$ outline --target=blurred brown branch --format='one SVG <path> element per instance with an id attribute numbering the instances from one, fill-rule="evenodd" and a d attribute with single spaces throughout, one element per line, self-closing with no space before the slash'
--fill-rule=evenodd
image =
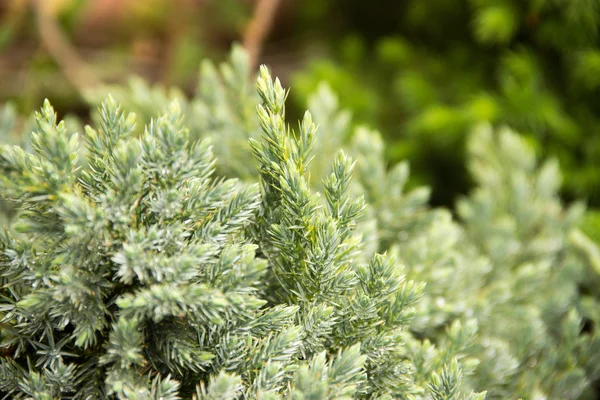
<path id="1" fill-rule="evenodd" d="M 32 0 L 32 4 L 34 8 L 41 42 L 45 48 L 50 54 L 61 68 L 65 76 L 78 91 L 82 94 L 89 88 L 100 84 L 99 80 L 79 55 L 61 29 L 44 0 Z"/>
<path id="2" fill-rule="evenodd" d="M 258 0 L 256 6 L 254 15 L 247 27 L 243 39 L 243 45 L 248 52 L 251 68 L 256 68 L 257 64 L 262 48 L 263 43 L 267 36 L 272 26 L 280 0 Z"/>

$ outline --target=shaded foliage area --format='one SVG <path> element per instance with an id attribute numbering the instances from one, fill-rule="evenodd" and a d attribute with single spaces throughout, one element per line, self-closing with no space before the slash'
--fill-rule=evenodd
<path id="1" fill-rule="evenodd" d="M 599 123 L 597 119 L 598 90 L 597 71 L 599 65 L 598 20 L 600 4 L 596 1 L 554 1 L 467 0 L 459 1 L 436 0 L 429 2 L 407 1 L 376 5 L 350 1 L 343 8 L 333 1 L 322 7 L 312 2 L 319 11 L 312 15 L 315 20 L 331 18 L 345 28 L 340 35 L 331 31 L 333 46 L 324 46 L 332 57 L 316 60 L 308 69 L 299 72 L 294 83 L 304 100 L 322 80 L 327 80 L 340 95 L 344 106 L 354 111 L 359 118 L 383 129 L 390 144 L 388 155 L 392 160 L 408 158 L 413 162 L 418 179 L 433 185 L 435 203 L 450 204 L 458 193 L 464 193 L 468 183 L 463 161 L 466 132 L 478 121 L 509 124 L 529 140 L 541 155 L 558 157 L 566 176 L 563 194 L 570 200 L 576 197 L 586 197 L 594 206 L 599 202 L 598 176 Z"/>

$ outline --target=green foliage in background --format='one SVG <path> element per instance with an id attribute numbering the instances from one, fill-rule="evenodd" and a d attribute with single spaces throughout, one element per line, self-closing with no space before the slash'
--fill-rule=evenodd
<path id="1" fill-rule="evenodd" d="M 6 103 L 0 110 L 0 143 L 5 144 L 14 144 L 23 136 L 17 126 L 19 117 L 15 108 L 11 103 Z M 0 226 L 4 226 L 8 224 L 13 215 L 13 208 L 11 204 L 3 200 L 0 200 Z"/>
<path id="2" fill-rule="evenodd" d="M 60 114 L 69 111 L 85 117 L 90 110 L 84 100 L 82 91 L 98 82 L 122 82 L 124 78 L 136 73 L 151 81 L 176 85 L 186 90 L 194 80 L 197 67 L 202 59 L 209 56 L 220 57 L 227 53 L 232 40 L 239 40 L 252 14 L 253 2 L 234 0 L 204 1 L 186 0 L 60 0 L 25 1 L 21 0 L 3 0 L 0 4 L 0 77 L 0 101 L 12 100 L 20 111 L 27 114 L 38 108 L 45 97 L 52 98 L 54 106 Z M 49 31 L 40 17 L 44 17 L 53 28 Z"/>
<path id="3" fill-rule="evenodd" d="M 316 127 L 307 111 L 296 133 L 285 124 L 285 89 L 262 68 L 257 84 L 260 101 L 253 119 L 263 133 L 248 143 L 259 171 L 257 184 L 216 176 L 210 137 L 194 141 L 176 100 L 138 132 L 134 113 L 126 114 L 111 96 L 101 105 L 97 127 L 77 135 L 58 119 L 48 101 L 36 116 L 30 152 L 19 146 L 0 146 L 0 198 L 13 204 L 16 215 L 0 234 L 0 395 L 12 398 L 236 399 L 326 399 L 377 398 L 483 399 L 486 393 L 463 395 L 462 378 L 472 372 L 476 361 L 465 357 L 476 329 L 475 322 L 453 324 L 435 348 L 408 333 L 425 285 L 406 278 L 404 269 L 391 255 L 365 254 L 357 221 L 367 207 L 362 196 L 355 196 L 350 188 L 354 162 L 339 150 L 319 193 L 309 187 L 310 160 L 316 153 Z M 237 130 L 225 130 L 229 140 L 244 140 L 237 137 Z"/>
<path id="4" fill-rule="evenodd" d="M 526 138 L 540 155 L 558 157 L 565 175 L 562 193 L 568 199 L 587 198 L 594 207 L 600 205 L 600 140 L 599 96 L 600 48 L 599 38 L 600 6 L 599 0 L 447 0 L 387 2 L 334 1 L 325 3 L 311 0 L 304 2 L 306 25 L 327 19 L 329 41 L 321 46 L 333 57 L 315 59 L 306 69 L 298 72 L 293 82 L 298 104 L 303 104 L 323 80 L 327 81 L 340 96 L 343 106 L 353 111 L 358 118 L 382 129 L 389 144 L 386 155 L 394 162 L 404 159 L 411 159 L 417 181 L 433 185 L 435 203 L 449 205 L 471 185 L 464 163 L 466 137 L 472 126 L 481 121 L 510 125 Z"/>

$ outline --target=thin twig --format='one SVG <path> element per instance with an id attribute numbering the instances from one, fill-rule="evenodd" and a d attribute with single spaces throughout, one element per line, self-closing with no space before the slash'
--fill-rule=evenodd
<path id="1" fill-rule="evenodd" d="M 67 38 L 52 15 L 51 16 L 44 4 L 45 0 L 32 0 L 33 7 L 35 9 L 40 38 L 43 45 L 61 68 L 65 76 L 76 89 L 82 94 L 91 87 L 98 86 L 101 82 L 80 57 Z"/>
<path id="2" fill-rule="evenodd" d="M 280 0 L 258 0 L 255 9 L 254 15 L 246 29 L 243 40 L 243 44 L 248 53 L 249 58 L 252 69 L 256 69 L 263 43 L 269 32 L 272 26 Z"/>

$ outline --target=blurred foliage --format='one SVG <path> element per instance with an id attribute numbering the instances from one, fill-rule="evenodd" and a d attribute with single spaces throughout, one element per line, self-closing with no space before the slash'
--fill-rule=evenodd
<path id="1" fill-rule="evenodd" d="M 49 17 L 95 78 L 104 83 L 122 83 L 133 73 L 147 80 L 187 88 L 194 82 L 199 62 L 208 56 L 217 58 L 230 48 L 231 41 L 239 39 L 251 15 L 253 2 L 248 0 L 74 0 L 2 0 L 0 4 L 0 86 L 1 101 L 12 100 L 19 111 L 26 115 L 39 106 L 44 98 L 52 98 L 59 113 L 71 111 L 86 117 L 89 109 L 80 92 L 69 80 L 61 64 L 61 60 L 48 49 L 54 39 L 43 35 L 38 18 L 40 13 Z"/>
<path id="2" fill-rule="evenodd" d="M 340 96 L 342 106 L 351 109 L 359 118 L 387 132 L 388 155 L 392 160 L 411 159 L 418 179 L 434 186 L 434 202 L 448 204 L 469 186 L 464 165 L 464 139 L 470 127 L 480 121 L 509 125 L 520 131 L 542 156 L 552 155 L 558 158 L 565 172 L 565 198 L 586 197 L 594 207 L 600 205 L 600 121 L 598 112 L 600 76 L 600 48 L 598 40 L 600 0 L 432 0 L 428 1 L 408 0 L 391 3 L 382 1 L 361 2 L 352 0 L 324 2 L 305 1 L 307 24 L 330 19 L 330 47 L 320 50 L 324 57 L 315 57 L 308 67 L 295 75 L 296 101 L 301 105 L 322 80 L 326 80 Z"/>
<path id="3" fill-rule="evenodd" d="M 449 205 L 472 186 L 464 164 L 464 137 L 471 127 L 481 121 L 510 125 L 532 144 L 539 156 L 558 157 L 565 173 L 564 199 L 587 198 L 592 206 L 600 206 L 600 114 L 598 113 L 600 77 L 600 49 L 598 45 L 598 21 L 600 17 L 600 0 L 428 0 L 374 1 L 350 0 L 281 0 L 272 31 L 263 47 L 260 62 L 268 63 L 285 84 L 294 85 L 288 115 L 296 120 L 321 82 L 326 81 L 340 97 L 341 107 L 352 111 L 354 118 L 386 133 L 386 157 L 393 162 L 408 159 L 413 166 L 413 185 L 432 185 L 434 205 Z M 69 81 L 41 36 L 35 15 L 41 11 L 53 17 L 77 53 L 101 83 L 122 85 L 132 74 L 162 86 L 182 88 L 181 95 L 193 96 L 199 62 L 206 58 L 222 60 L 233 42 L 242 39 L 257 0 L 40 0 L 5 0 L 0 5 L 0 100 L 12 100 L 19 112 L 28 115 L 45 97 L 51 98 L 60 115 L 70 111 L 88 120 L 91 102 Z"/>

